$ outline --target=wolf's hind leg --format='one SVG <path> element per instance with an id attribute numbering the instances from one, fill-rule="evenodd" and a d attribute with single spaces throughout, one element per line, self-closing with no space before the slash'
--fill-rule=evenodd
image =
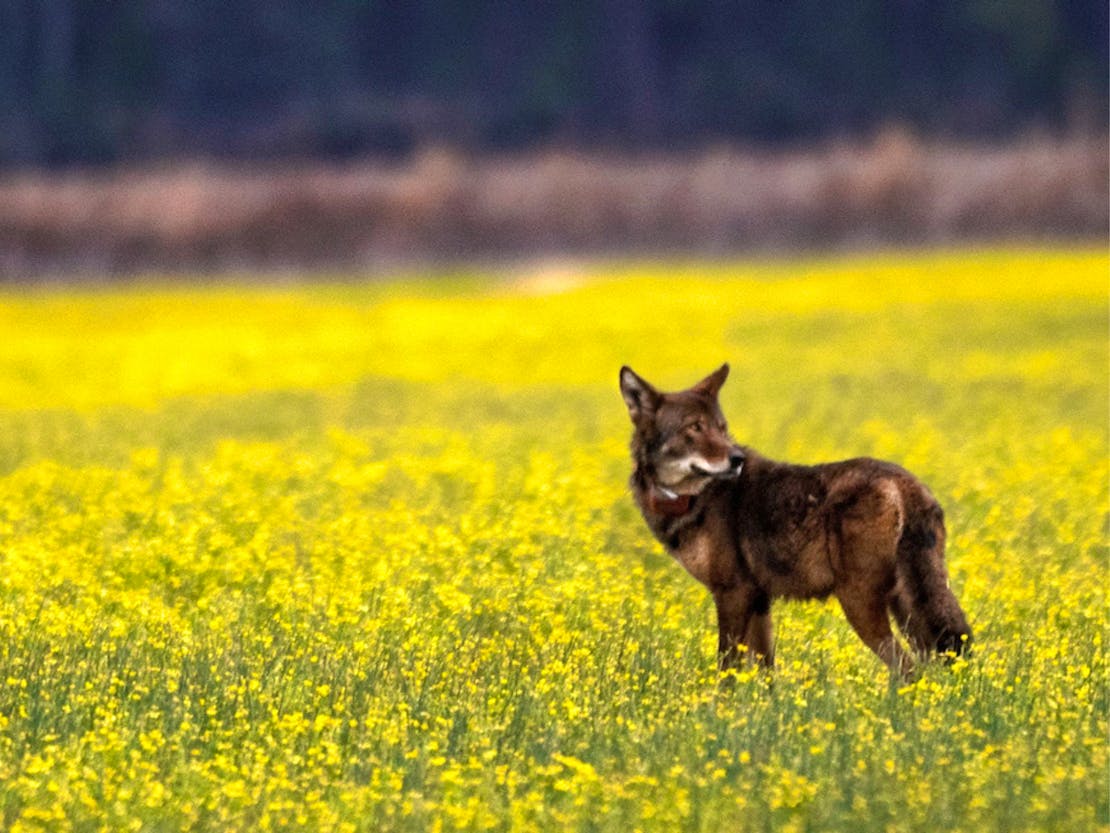
<path id="1" fill-rule="evenodd" d="M 910 655 L 895 637 L 890 624 L 884 594 L 873 589 L 855 586 L 843 588 L 837 592 L 838 600 L 849 622 L 866 645 L 894 672 L 904 677 L 910 676 L 913 669 L 913 661 Z"/>

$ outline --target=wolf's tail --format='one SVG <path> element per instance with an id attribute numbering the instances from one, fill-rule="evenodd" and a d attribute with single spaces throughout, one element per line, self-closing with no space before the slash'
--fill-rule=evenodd
<path id="1" fill-rule="evenodd" d="M 962 654 L 971 646 L 971 632 L 964 613 L 949 586 L 944 560 L 945 540 L 946 536 L 942 508 L 929 496 L 915 506 L 908 506 L 904 526 L 897 550 L 896 565 L 897 582 L 891 600 L 891 609 L 900 629 L 918 654 L 925 655 L 932 652 Z"/>

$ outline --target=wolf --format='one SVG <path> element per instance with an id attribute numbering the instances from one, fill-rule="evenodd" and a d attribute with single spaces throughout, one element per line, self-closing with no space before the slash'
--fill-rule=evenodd
<path id="1" fill-rule="evenodd" d="M 774 598 L 836 598 L 858 637 L 896 674 L 910 676 L 915 660 L 936 653 L 950 657 L 966 652 L 972 636 L 964 613 L 950 588 L 944 558 L 946 532 L 942 508 L 923 483 L 908 471 L 892 463 L 865 457 L 811 466 L 777 462 L 733 441 L 717 398 L 730 370 L 726 364 L 689 389 L 662 393 L 625 365 L 620 371 L 620 389 L 633 424 L 631 491 L 651 532 L 694 578 L 709 588 L 717 608 L 719 668 L 730 669 L 746 658 L 769 667 L 774 663 L 771 605 Z M 891 616 L 910 645 L 908 652 L 891 630 Z"/>

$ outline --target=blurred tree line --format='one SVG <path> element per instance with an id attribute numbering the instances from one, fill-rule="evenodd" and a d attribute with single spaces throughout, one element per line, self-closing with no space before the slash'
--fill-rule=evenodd
<path id="1" fill-rule="evenodd" d="M 858 135 L 895 121 L 924 134 L 992 139 L 1027 129 L 1104 131 L 1107 115 L 1107 0 L 623 0 L 520 0 L 499 4 L 451 0 L 132 0 L 0 0 L 0 165 L 11 167 L 109 163 L 189 156 L 284 159 L 406 153 L 420 144 L 444 142 L 468 148 L 504 150 L 551 143 L 633 149 L 690 145 L 707 141 L 780 142 Z"/>

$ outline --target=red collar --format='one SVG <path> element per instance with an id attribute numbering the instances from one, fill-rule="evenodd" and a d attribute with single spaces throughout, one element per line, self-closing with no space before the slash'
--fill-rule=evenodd
<path id="1" fill-rule="evenodd" d="M 677 495 L 673 498 L 667 496 L 657 487 L 653 485 L 648 487 L 647 494 L 647 506 L 652 513 L 675 517 L 683 515 L 689 512 L 693 499 L 692 495 Z"/>

